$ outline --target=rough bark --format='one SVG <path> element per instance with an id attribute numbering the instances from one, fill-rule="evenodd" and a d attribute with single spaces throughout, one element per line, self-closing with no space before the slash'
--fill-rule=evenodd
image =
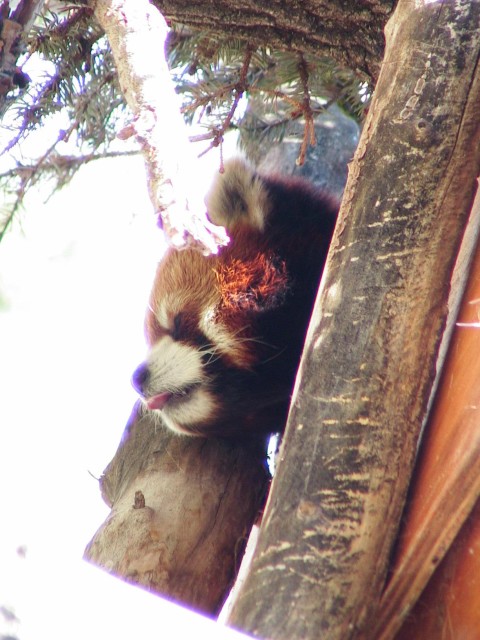
<path id="1" fill-rule="evenodd" d="M 210 615 L 217 614 L 233 583 L 250 529 L 263 503 L 268 481 L 263 462 L 263 447 L 233 445 L 223 441 L 177 436 L 135 408 L 118 450 L 101 479 L 102 495 L 111 508 L 111 513 L 88 545 L 85 554 L 87 560 L 128 581 Z"/>
<path id="2" fill-rule="evenodd" d="M 450 557 L 434 578 L 435 587 L 429 586 L 427 595 L 412 616 L 411 609 L 480 497 L 480 476 L 478 462 L 480 455 L 480 357 L 479 307 L 480 303 L 480 245 L 475 258 L 438 390 L 422 444 L 422 448 L 410 490 L 411 494 L 393 564 L 392 573 L 376 617 L 374 637 L 384 640 L 393 637 L 403 621 L 408 618 L 407 630 L 412 631 L 414 620 L 421 620 L 418 632 L 404 637 L 417 638 L 460 638 L 469 637 L 462 625 L 468 626 L 475 617 L 480 621 L 480 590 L 476 587 L 467 599 L 462 596 L 463 591 L 470 589 L 463 573 L 469 573 L 468 558 L 474 567 L 477 561 L 468 551 L 480 545 L 480 507 L 455 544 L 455 550 L 449 553 Z M 427 618 L 432 624 L 436 614 L 451 607 L 450 601 L 459 601 L 455 606 L 457 632 L 453 635 L 445 635 L 446 632 L 420 635 Z M 451 566 L 458 564 L 467 565 L 455 572 L 455 580 L 449 575 Z M 442 612 L 437 621 L 442 628 L 445 623 L 446 617 Z M 429 610 L 425 608 L 426 599 L 433 605 Z M 434 604 L 434 592 L 438 597 L 438 602 Z M 465 536 L 471 539 L 471 544 L 465 542 Z M 451 619 L 449 634 L 454 629 Z M 472 629 L 478 634 L 479 625 Z M 477 212 L 476 219 L 477 230 L 479 221 Z"/>
<path id="3" fill-rule="evenodd" d="M 292 50 L 330 56 L 344 66 L 356 71 L 365 78 L 375 80 L 378 75 L 384 47 L 383 28 L 396 2 L 387 0 L 367 0 L 360 3 L 355 0 L 319 0 L 315 2 L 266 0 L 260 3 L 249 0 L 219 0 L 213 3 L 209 0 L 200 0 L 193 3 L 189 0 L 159 0 L 155 2 L 170 20 L 225 37 L 242 38 L 253 44 L 264 45 L 282 50 Z"/>
<path id="4" fill-rule="evenodd" d="M 480 3 L 465 2 L 413 3 L 401 0 L 387 30 L 387 50 L 372 105 L 350 173 L 341 212 L 301 363 L 287 429 L 252 568 L 231 616 L 231 624 L 255 635 L 270 638 L 367 638 L 367 626 L 378 605 L 414 461 L 419 432 L 426 418 L 439 347 L 446 321 L 448 294 L 454 263 L 475 193 L 480 164 L 480 75 L 477 68 L 480 54 Z"/>

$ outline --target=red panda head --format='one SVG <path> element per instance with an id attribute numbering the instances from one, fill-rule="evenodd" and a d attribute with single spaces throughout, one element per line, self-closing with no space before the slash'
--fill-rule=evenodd
<path id="1" fill-rule="evenodd" d="M 169 250 L 158 267 L 146 317 L 146 337 L 150 349 L 146 359 L 136 370 L 132 380 L 149 410 L 159 412 L 166 425 L 176 431 L 195 435 L 241 437 L 252 433 L 279 431 L 283 426 L 309 314 L 333 226 L 330 219 L 327 231 L 321 230 L 322 241 L 315 251 L 308 251 L 303 258 L 297 254 L 304 250 L 305 239 L 293 243 L 294 230 L 275 229 L 276 214 L 275 185 L 258 176 L 242 161 L 237 160 L 226 166 L 224 174 L 218 177 L 207 199 L 207 207 L 212 221 L 227 228 L 232 241 L 215 256 L 204 256 L 193 250 Z M 317 265 L 302 272 L 301 261 L 312 262 L 312 256 Z M 303 283 L 301 279 L 313 275 L 314 282 Z M 309 244 L 319 238 L 309 233 Z"/>

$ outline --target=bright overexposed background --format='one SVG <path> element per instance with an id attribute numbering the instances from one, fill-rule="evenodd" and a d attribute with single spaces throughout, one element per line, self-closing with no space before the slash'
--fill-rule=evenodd
<path id="1" fill-rule="evenodd" d="M 135 157 L 94 162 L 82 168 L 70 186 L 57 194 L 45 205 L 39 192 L 28 195 L 25 210 L 0 245 L 0 500 L 2 517 L 0 532 L 0 608 L 0 638 L 13 635 L 21 640 L 121 637 L 151 638 L 218 637 L 226 631 L 185 612 L 87 565 L 82 559 L 84 548 L 109 512 L 99 493 L 97 480 L 115 452 L 136 397 L 130 383 L 131 373 L 144 356 L 143 319 L 155 266 L 165 247 L 147 196 L 143 160 Z M 197 176 L 202 190 L 208 185 L 204 173 Z"/>
<path id="2" fill-rule="evenodd" d="M 155 268 L 166 247 L 148 196 L 143 158 L 139 155 L 93 162 L 82 167 L 69 185 L 45 202 L 49 189 L 37 185 L 27 195 L 24 206 L 0 245 L 0 639 L 38 640 L 152 638 L 226 638 L 237 634 L 112 577 L 82 560 L 85 547 L 110 512 L 100 496 L 98 479 L 116 452 L 124 428 L 137 397 L 130 382 L 132 372 L 145 356 L 143 321 Z M 0 171 L 13 168 L 16 160 L 27 165 L 57 141 L 59 129 L 69 129 L 68 112 L 61 110 L 6 154 L 0 155 Z M 203 197 L 219 164 L 218 150 L 199 160 L 189 185 Z M 23 67 L 35 84 L 57 72 L 52 63 L 32 55 Z M 0 123 L 0 150 L 12 136 L 9 127 L 15 128 L 16 110 L 10 109 Z M 176 153 L 180 132 L 171 127 L 165 131 L 165 154 Z M 76 154 L 74 136 L 56 146 L 57 153 Z M 116 151 L 132 150 L 132 141 L 115 141 Z M 169 85 L 162 93 L 163 100 L 178 100 Z M 236 143 L 229 140 L 225 155 L 232 154 Z M 0 212 L 3 208 L 5 194 L 0 192 Z"/>

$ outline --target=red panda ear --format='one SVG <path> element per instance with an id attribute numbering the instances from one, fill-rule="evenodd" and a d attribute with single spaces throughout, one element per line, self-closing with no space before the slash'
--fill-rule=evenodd
<path id="1" fill-rule="evenodd" d="M 261 231 L 264 229 L 266 219 L 270 210 L 268 193 L 262 178 L 256 174 L 252 167 L 242 159 L 236 158 L 225 163 L 224 173 L 217 175 L 205 200 L 209 217 L 213 223 L 225 227 L 230 230 L 241 224 L 247 225 Z"/>
<path id="2" fill-rule="evenodd" d="M 290 287 L 289 279 L 284 261 L 273 258 L 268 258 L 264 253 L 258 253 L 254 259 L 246 262 L 236 259 L 221 265 L 216 269 L 216 275 L 219 285 L 221 296 L 221 305 L 224 310 L 257 312 L 270 310 L 282 305 Z"/>

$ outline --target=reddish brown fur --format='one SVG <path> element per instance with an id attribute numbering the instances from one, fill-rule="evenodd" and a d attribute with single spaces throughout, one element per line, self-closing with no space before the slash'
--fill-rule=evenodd
<path id="1" fill-rule="evenodd" d="M 252 433 L 278 431 L 282 429 L 309 318 L 336 218 L 336 204 L 303 181 L 279 178 L 260 178 L 242 163 L 236 162 L 219 181 L 210 202 L 209 214 L 216 223 L 226 225 L 232 241 L 215 256 L 205 257 L 191 250 L 181 251 L 169 250 L 158 268 L 146 321 L 147 340 L 152 347 L 165 335 L 171 335 L 180 343 L 209 354 L 202 357 L 206 383 L 202 386 L 215 400 L 215 408 L 209 419 L 202 418 L 195 426 L 178 425 L 181 429 L 204 435 L 242 437 Z"/>

